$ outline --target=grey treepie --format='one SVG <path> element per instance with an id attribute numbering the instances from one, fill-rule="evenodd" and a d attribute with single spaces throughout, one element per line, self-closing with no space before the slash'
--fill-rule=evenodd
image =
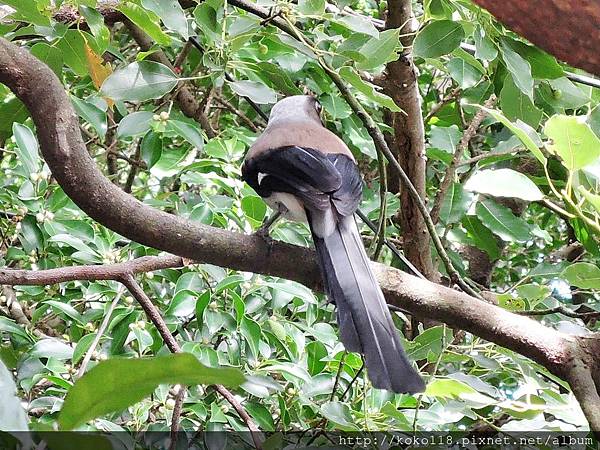
<path id="1" fill-rule="evenodd" d="M 330 300 L 336 304 L 341 340 L 348 351 L 358 352 L 364 355 L 368 375 L 374 387 L 401 393 L 423 392 L 425 384 L 406 356 L 381 290 L 370 267 L 369 261 L 353 215 L 362 198 L 362 179 L 352 153 L 342 140 L 323 125 L 320 115 L 321 105 L 313 96 L 298 95 L 285 98 L 273 106 L 266 128 L 247 153 L 242 169 L 242 177 L 275 211 L 279 211 L 288 219 L 308 222 L 311 231 L 326 292 Z"/>

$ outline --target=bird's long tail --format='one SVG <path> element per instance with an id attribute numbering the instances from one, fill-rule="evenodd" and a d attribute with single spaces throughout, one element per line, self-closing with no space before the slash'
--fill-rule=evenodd
<path id="1" fill-rule="evenodd" d="M 341 339 L 347 350 L 364 354 L 369 377 L 374 387 L 404 393 L 422 392 L 425 387 L 424 382 L 412 366 L 400 344 L 399 337 L 381 290 L 370 267 L 368 258 L 353 216 L 335 217 L 335 212 L 331 209 L 325 212 L 309 213 L 309 220 L 327 294 L 336 303 Z"/>

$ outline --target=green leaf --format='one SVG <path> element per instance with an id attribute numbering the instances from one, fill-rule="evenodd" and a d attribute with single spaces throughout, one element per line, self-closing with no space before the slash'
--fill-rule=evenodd
<path id="1" fill-rule="evenodd" d="M 262 61 L 257 64 L 259 70 L 256 75 L 257 75 L 266 82 L 270 82 L 278 90 L 287 95 L 297 95 L 302 94 L 302 90 L 297 87 L 287 73 L 277 65 L 266 61 Z"/>
<path id="2" fill-rule="evenodd" d="M 101 88 L 102 94 L 116 101 L 122 100 L 137 101 L 143 101 L 151 99 L 159 98 L 171 91 L 177 84 L 178 80 L 175 74 L 166 66 L 162 64 L 150 61 L 133 62 L 125 67 L 116 71 L 105 80 Z"/>
<path id="3" fill-rule="evenodd" d="M 543 114 L 541 110 L 536 107 L 531 99 L 520 90 L 515 84 L 511 76 L 507 74 L 500 96 L 500 105 L 503 112 L 510 121 L 520 120 L 532 126 L 534 129 L 538 127 Z"/>
<path id="4" fill-rule="evenodd" d="M 250 414 L 256 421 L 260 429 L 266 431 L 275 431 L 275 426 L 273 420 L 273 416 L 269 410 L 263 405 L 259 403 L 253 402 L 248 402 L 244 404 L 246 409 Z"/>
<path id="5" fill-rule="evenodd" d="M 600 213 L 600 195 L 596 194 L 593 193 L 589 191 L 582 186 L 577 186 L 577 190 L 593 207 L 596 211 L 596 212 Z"/>
<path id="6" fill-rule="evenodd" d="M 142 0 L 142 6 L 147 9 L 155 13 L 163 22 L 166 27 L 173 31 L 177 32 L 184 40 L 188 40 L 188 26 L 185 14 L 182 8 L 177 0 Z"/>
<path id="7" fill-rule="evenodd" d="M 536 201 L 541 200 L 544 196 L 538 187 L 526 176 L 518 172 L 511 169 L 504 168 L 500 169 L 481 170 L 467 180 L 464 186 L 465 190 L 491 195 L 497 197 L 510 197 L 519 198 L 528 201 Z"/>
<path id="8" fill-rule="evenodd" d="M 307 357 L 308 371 L 312 376 L 316 375 L 322 371 L 326 367 L 326 362 L 321 360 L 326 357 L 327 357 L 328 353 L 326 348 L 324 344 L 318 341 L 314 341 L 309 343 L 306 347 Z"/>
<path id="9" fill-rule="evenodd" d="M 502 56 L 508 70 L 512 76 L 515 84 L 521 91 L 529 97 L 533 99 L 533 78 L 531 74 L 531 69 L 530 64 L 511 48 L 506 40 L 502 40 L 501 43 L 500 48 Z"/>
<path id="10" fill-rule="evenodd" d="M 77 310 L 67 303 L 63 303 L 59 301 L 53 300 L 46 300 L 43 304 L 49 305 L 58 310 L 62 312 L 66 315 L 80 324 L 84 324 L 84 321 L 81 315 Z"/>
<path id="11" fill-rule="evenodd" d="M 159 24 L 160 18 L 156 14 L 149 12 L 133 2 L 127 2 L 122 4 L 118 5 L 117 9 L 123 13 L 129 19 L 151 37 L 157 44 L 166 46 L 171 44 L 171 38 L 164 32 L 162 30 Z"/>
<path id="12" fill-rule="evenodd" d="M 60 233 L 56 234 L 49 238 L 49 242 L 56 242 L 67 245 L 82 252 L 88 253 L 92 254 L 95 253 L 93 249 L 83 242 L 83 240 L 73 235 L 69 234 Z"/>
<path id="13" fill-rule="evenodd" d="M 152 168 L 160 158 L 162 153 L 163 147 L 163 141 L 160 135 L 151 130 L 142 138 L 141 149 L 141 158 L 146 164 L 148 168 Z"/>
<path id="14" fill-rule="evenodd" d="M 16 395 L 17 389 L 11 373 L 5 366 L 0 359 L 0 397 L 2 401 L 0 408 L 0 431 L 29 431 L 27 417 L 21 404 L 21 400 Z"/>
<path id="15" fill-rule="evenodd" d="M 256 322 L 252 320 L 247 317 L 244 317 L 240 326 L 240 331 L 249 345 L 255 358 L 259 355 L 259 343 L 261 335 L 261 331 L 260 327 Z"/>
<path id="16" fill-rule="evenodd" d="M 375 26 L 373 25 L 372 21 L 365 17 L 361 15 L 345 15 L 340 17 L 336 17 L 334 20 L 348 29 L 354 32 L 368 35 L 374 37 L 378 37 L 379 33 Z"/>
<path id="17" fill-rule="evenodd" d="M 452 379 L 443 379 L 437 378 L 427 384 L 425 395 L 440 398 L 459 398 L 464 394 L 472 394 L 477 392 L 470 386 L 460 381 Z"/>
<path id="18" fill-rule="evenodd" d="M 13 124 L 16 122 L 24 122 L 28 116 L 28 111 L 24 104 L 16 98 L 12 98 L 0 104 L 0 138 L 5 139 L 9 137 L 13 132 Z"/>
<path id="19" fill-rule="evenodd" d="M 345 66 L 339 69 L 339 75 L 356 89 L 363 94 L 370 100 L 381 106 L 385 107 L 392 111 L 397 112 L 402 111 L 389 96 L 381 93 L 377 90 L 378 88 L 374 85 L 364 81 L 352 67 Z"/>
<path id="20" fill-rule="evenodd" d="M 246 216 L 258 222 L 262 221 L 266 214 L 267 208 L 265 203 L 260 197 L 253 195 L 249 195 L 244 197 L 241 201 L 241 206 Z"/>
<path id="21" fill-rule="evenodd" d="M 419 33 L 414 41 L 413 48 L 413 53 L 417 56 L 428 58 L 435 58 L 449 53 L 458 47 L 466 35 L 460 23 L 448 20 L 442 20 L 440 21 L 434 21 L 425 26 Z"/>
<path id="22" fill-rule="evenodd" d="M 230 82 L 228 83 L 232 90 L 240 96 L 248 97 L 256 103 L 261 104 L 271 104 L 277 102 L 277 94 L 270 88 L 259 82 L 247 80 L 240 80 L 242 81 Z"/>
<path id="23" fill-rule="evenodd" d="M 82 77 L 88 75 L 88 66 L 85 54 L 85 44 L 84 33 L 78 30 L 70 29 L 66 31 L 63 37 L 59 39 L 55 45 L 62 52 L 62 56 L 66 65 L 70 67 L 76 74 Z M 89 40 L 93 40 L 91 35 Z"/>
<path id="24" fill-rule="evenodd" d="M 509 120 L 501 113 L 499 111 L 487 108 L 480 105 L 475 105 L 485 111 L 509 129 L 526 147 L 530 151 L 531 151 L 542 164 L 546 164 L 546 159 L 536 143 L 523 127 L 521 127 L 513 123 Z M 538 139 L 540 138 L 536 135 Z"/>
<path id="25" fill-rule="evenodd" d="M 497 57 L 498 51 L 493 42 L 486 35 L 483 27 L 477 27 L 473 34 L 476 49 L 475 53 L 475 57 L 482 60 L 491 61 Z"/>
<path id="26" fill-rule="evenodd" d="M 357 63 L 357 68 L 364 70 L 372 70 L 388 62 L 398 60 L 398 52 L 401 48 L 399 36 L 400 29 L 391 29 L 379 33 L 379 37 L 372 37 L 359 51 L 365 58 L 361 61 Z"/>
<path id="27" fill-rule="evenodd" d="M 7 318 L 0 315 L 0 331 L 5 333 L 12 334 L 22 337 L 26 340 L 31 341 L 32 339 L 30 335 L 19 325 Z"/>
<path id="28" fill-rule="evenodd" d="M 117 130 L 117 137 L 122 138 L 136 136 L 146 133 L 150 130 L 154 114 L 149 111 L 139 111 L 128 114 L 120 121 Z"/>
<path id="29" fill-rule="evenodd" d="M 40 60 L 50 67 L 57 76 L 61 79 L 62 73 L 63 59 L 63 55 L 60 49 L 43 42 L 39 42 L 31 47 L 30 52 Z"/>
<path id="30" fill-rule="evenodd" d="M 301 14 L 308 15 L 320 15 L 324 13 L 326 4 L 325 5 L 325 0 L 298 0 L 298 10 Z"/>
<path id="31" fill-rule="evenodd" d="M 107 131 L 107 117 L 106 112 L 102 110 L 93 104 L 85 101 L 74 96 L 71 96 L 71 100 L 79 116 L 94 127 L 101 139 L 104 139 Z"/>
<path id="32" fill-rule="evenodd" d="M 569 265 L 562 273 L 561 277 L 567 280 L 572 285 L 584 289 L 600 289 L 600 268 L 593 264 L 585 262 L 580 262 Z"/>
<path id="33" fill-rule="evenodd" d="M 588 165 L 597 160 L 600 155 L 600 140 L 593 132 L 588 124 L 584 122 L 585 117 L 581 117 L 560 115 L 555 115 L 548 120 L 545 125 L 544 132 L 553 142 L 548 145 L 548 149 L 560 157 L 564 166 L 570 170 L 578 170 Z"/>
<path id="34" fill-rule="evenodd" d="M 459 183 L 453 183 L 443 200 L 440 210 L 439 216 L 441 221 L 446 224 L 454 223 L 460 221 L 465 214 L 473 199 L 473 195 L 466 193 L 461 184 Z"/>
<path id="35" fill-rule="evenodd" d="M 500 258 L 500 249 L 496 240 L 490 229 L 483 225 L 479 219 L 475 216 L 467 215 L 462 219 L 462 224 L 467 232 L 469 237 L 473 240 L 473 244 L 478 248 L 486 252 L 492 261 L 494 261 Z"/>
<path id="36" fill-rule="evenodd" d="M 449 61 L 447 65 L 450 75 L 458 84 L 463 90 L 474 86 L 481 80 L 483 73 L 475 67 L 464 60 L 464 59 L 456 57 Z"/>
<path id="37" fill-rule="evenodd" d="M 511 41 L 511 46 L 524 58 L 528 61 L 531 67 L 531 72 L 533 77 L 539 79 L 553 79 L 560 78 L 565 76 L 564 71 L 556 59 L 556 58 L 546 53 L 538 48 L 519 41 Z"/>
<path id="38" fill-rule="evenodd" d="M 335 95 L 327 95 L 320 98 L 319 100 L 323 107 L 326 112 L 335 120 L 344 119 L 352 115 L 352 111 L 350 107 L 342 97 Z"/>
<path id="39" fill-rule="evenodd" d="M 590 101 L 589 91 L 586 92 L 566 78 L 561 78 L 550 80 L 541 84 L 539 91 L 540 95 L 545 102 L 552 107 L 558 109 L 573 109 L 581 107 Z"/>
<path id="40" fill-rule="evenodd" d="M 22 234 L 20 237 L 20 241 L 23 246 L 23 250 L 28 253 L 34 250 L 39 250 L 43 247 L 44 237 L 37 224 L 35 218 L 31 215 L 27 215 L 21 223 L 22 227 Z"/>
<path id="41" fill-rule="evenodd" d="M 16 20 L 21 20 L 25 22 L 40 26 L 50 26 L 50 18 L 39 11 L 36 0 L 3 0 L 2 4 L 17 10 L 10 16 Z"/>
<path id="42" fill-rule="evenodd" d="M 335 425 L 339 429 L 346 431 L 355 431 L 359 428 L 356 426 L 352 417 L 350 408 L 345 404 L 338 401 L 330 401 L 321 406 L 321 412 L 323 416 Z"/>
<path id="43" fill-rule="evenodd" d="M 165 314 L 165 315 L 169 316 L 182 317 L 188 316 L 195 312 L 196 304 L 196 295 L 194 291 L 186 290 L 179 290 L 173 297 Z"/>
<path id="44" fill-rule="evenodd" d="M 71 359 L 73 354 L 73 348 L 59 340 L 52 338 L 47 338 L 39 341 L 34 345 L 29 354 L 30 357 L 45 358 L 55 358 L 59 360 L 64 360 Z"/>
<path id="45" fill-rule="evenodd" d="M 502 206 L 491 200 L 488 199 L 480 202 L 476 206 L 476 213 L 481 222 L 495 234 L 505 241 L 525 242 L 531 238 L 531 231 L 529 225 L 522 219 L 515 216 L 509 208 Z"/>
<path id="46" fill-rule="evenodd" d="M 187 122 L 176 120 L 169 120 L 167 126 L 167 130 L 175 133 L 183 138 L 193 146 L 200 152 L 204 146 L 204 140 L 202 134 L 199 130 L 198 127 Z"/>
<path id="47" fill-rule="evenodd" d="M 159 384 L 181 384 L 186 385 L 209 384 L 220 384 L 230 387 L 238 387 L 245 379 L 239 370 L 231 368 L 210 368 L 203 365 L 191 354 L 182 353 L 165 356 L 135 359 L 112 359 L 101 362 L 81 377 L 68 392 L 59 416 L 58 422 L 62 430 L 71 430 L 91 419 L 113 412 L 118 412 L 140 401 L 151 394 Z"/>
<path id="48" fill-rule="evenodd" d="M 150 170 L 150 173 L 160 179 L 174 175 L 180 172 L 193 161 L 197 153 L 195 149 L 183 148 L 174 148 L 167 151 L 163 151 L 159 160 L 154 164 Z"/>
<path id="49" fill-rule="evenodd" d="M 89 349 L 96 336 L 96 333 L 87 334 L 80 338 L 76 345 L 73 353 L 72 360 L 73 365 L 77 364 L 79 361 Z"/>
<path id="50" fill-rule="evenodd" d="M 99 53 L 103 53 L 109 45 L 110 37 L 110 31 L 104 22 L 104 18 L 98 10 L 92 7 L 79 4 L 79 9 L 89 27 L 91 32 L 96 39 L 96 42 L 99 48 Z"/>
<path id="51" fill-rule="evenodd" d="M 29 127 L 18 123 L 13 123 L 13 133 L 17 146 L 15 150 L 19 161 L 23 167 L 27 176 L 28 176 L 32 173 L 39 171 L 41 163 L 38 150 L 38 142 L 35 136 Z"/>

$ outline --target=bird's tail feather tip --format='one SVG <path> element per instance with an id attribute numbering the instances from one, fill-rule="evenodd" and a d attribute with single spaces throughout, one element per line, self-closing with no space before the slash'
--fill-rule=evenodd
<path id="1" fill-rule="evenodd" d="M 397 393 L 415 394 L 420 393 L 425 391 L 426 385 L 422 377 L 418 374 L 416 370 L 411 367 L 406 367 L 406 369 L 398 373 L 388 374 L 382 373 L 380 366 L 375 366 L 370 371 L 367 366 L 367 373 L 373 387 L 390 391 Z"/>

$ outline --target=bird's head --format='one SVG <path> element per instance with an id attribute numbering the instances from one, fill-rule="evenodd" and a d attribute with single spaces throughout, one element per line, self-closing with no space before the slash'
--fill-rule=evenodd
<path id="1" fill-rule="evenodd" d="M 283 99 L 276 103 L 271 110 L 269 118 L 269 126 L 281 121 L 312 121 L 322 125 L 321 114 L 322 108 L 320 103 L 315 97 L 308 95 L 295 95 Z"/>

